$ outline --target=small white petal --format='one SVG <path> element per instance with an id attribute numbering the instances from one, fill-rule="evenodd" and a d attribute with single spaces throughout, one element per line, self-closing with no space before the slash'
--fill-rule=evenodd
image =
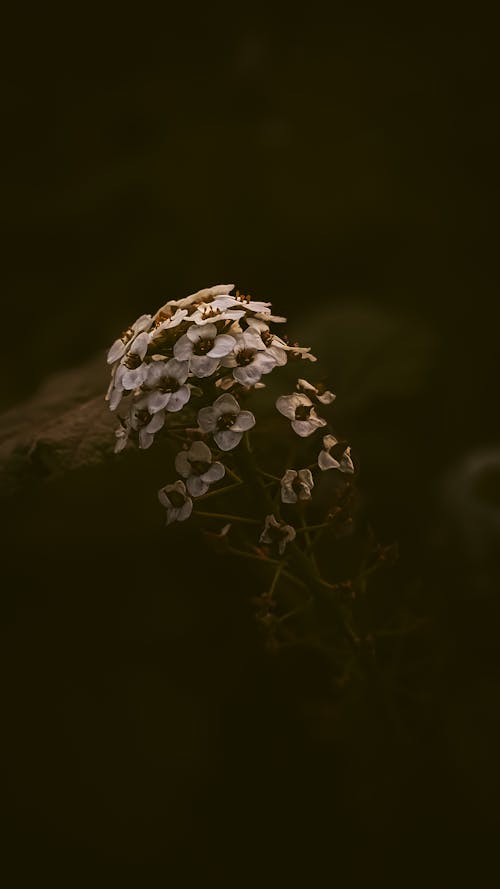
<path id="1" fill-rule="evenodd" d="M 200 356 L 192 355 L 190 365 L 191 370 L 196 377 L 203 378 L 210 376 L 216 371 L 219 366 L 219 359 L 210 357 L 207 355 Z"/>
<path id="2" fill-rule="evenodd" d="M 212 483 L 218 481 L 224 477 L 225 473 L 225 466 L 220 462 L 216 460 L 204 474 L 203 472 L 202 478 L 205 482 Z"/>
<path id="3" fill-rule="evenodd" d="M 159 391 L 153 391 L 148 396 L 148 410 L 153 414 L 164 409 L 167 405 L 171 397 L 171 392 L 162 393 Z"/>
<path id="4" fill-rule="evenodd" d="M 217 327 L 212 323 L 204 325 L 201 329 L 199 326 L 193 325 L 188 329 L 186 335 L 193 344 L 206 339 L 215 339 L 217 335 Z"/>
<path id="5" fill-rule="evenodd" d="M 185 334 L 174 344 L 173 352 L 176 359 L 183 361 L 190 359 L 193 353 L 193 344 L 190 338 Z"/>
<path id="6" fill-rule="evenodd" d="M 300 397 L 294 393 L 293 395 L 281 396 L 276 400 L 276 407 L 279 412 L 286 417 L 293 420 L 295 416 L 296 407 L 301 404 Z"/>
<path id="7" fill-rule="evenodd" d="M 126 345 L 122 339 L 117 339 L 112 345 L 108 351 L 107 360 L 107 364 L 112 364 L 116 361 L 120 359 L 125 353 L 126 349 Z"/>
<path id="8" fill-rule="evenodd" d="M 142 332 L 136 337 L 131 346 L 129 352 L 138 356 L 143 359 L 147 351 L 149 343 L 149 337 L 146 332 Z"/>
<path id="9" fill-rule="evenodd" d="M 167 406 L 168 412 L 176 412 L 181 410 L 189 400 L 191 394 L 190 387 L 183 385 L 177 391 L 170 393 L 170 397 Z"/>
<path id="10" fill-rule="evenodd" d="M 145 427 L 145 430 L 149 433 L 155 433 L 160 430 L 163 426 L 165 421 L 165 415 L 163 411 L 158 411 L 160 412 L 155 413 L 152 418 Z"/>
<path id="11" fill-rule="evenodd" d="M 200 476 L 195 475 L 191 475 L 187 480 L 186 484 L 189 494 L 194 497 L 198 497 L 201 496 L 207 492 L 209 488 L 209 484 L 202 480 Z"/>
<path id="12" fill-rule="evenodd" d="M 214 433 L 214 438 L 219 448 L 223 451 L 230 451 L 240 443 L 243 433 L 241 432 L 234 432 L 229 429 L 227 430 L 220 430 Z"/>
<path id="13" fill-rule="evenodd" d="M 214 345 L 207 354 L 209 357 L 216 358 L 224 357 L 229 354 L 235 345 L 235 340 L 233 336 L 221 334 L 215 338 Z"/>
<path id="14" fill-rule="evenodd" d="M 336 395 L 329 391 L 326 391 L 322 394 L 317 395 L 317 400 L 321 403 L 325 405 L 331 404 L 336 398 Z"/>
<path id="15" fill-rule="evenodd" d="M 213 409 L 217 416 L 223 415 L 228 413 L 233 414 L 239 413 L 240 409 L 238 401 L 230 393 L 225 393 L 217 398 L 213 404 Z"/>
<path id="16" fill-rule="evenodd" d="M 331 469 L 338 469 L 340 465 L 338 461 L 333 458 L 327 451 L 323 450 L 318 454 L 318 465 L 321 470 L 324 471 Z"/>
<path id="17" fill-rule="evenodd" d="M 188 456 L 187 450 L 182 450 L 176 455 L 175 460 L 175 469 L 183 478 L 187 478 L 191 473 L 191 465 Z"/>
<path id="18" fill-rule="evenodd" d="M 188 453 L 188 455 L 191 462 L 196 462 L 211 463 L 212 459 L 212 454 L 210 449 L 206 443 L 202 441 L 196 441 L 191 444 Z"/>
<path id="19" fill-rule="evenodd" d="M 184 521 L 189 518 L 192 512 L 193 506 L 192 499 L 188 498 L 181 508 L 178 510 L 177 521 Z"/>
<path id="20" fill-rule="evenodd" d="M 143 449 L 147 449 L 152 445 L 154 438 L 154 434 L 150 432 L 144 428 L 139 430 L 139 448 Z"/>
<path id="21" fill-rule="evenodd" d="M 255 425 L 256 421 L 254 415 L 249 411 L 243 410 L 245 411 L 240 411 L 235 421 L 231 427 L 231 430 L 235 432 L 242 432 L 247 430 L 251 428 Z"/>
<path id="22" fill-rule="evenodd" d="M 301 437 L 307 437 L 313 433 L 318 428 L 326 425 L 326 421 L 321 418 L 310 417 L 308 420 L 292 420 L 291 424 L 294 431 Z"/>

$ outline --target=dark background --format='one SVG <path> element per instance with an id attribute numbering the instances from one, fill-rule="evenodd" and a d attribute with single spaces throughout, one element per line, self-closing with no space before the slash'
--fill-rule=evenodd
<path id="1" fill-rule="evenodd" d="M 338 732 L 318 730 L 312 710 L 314 675 L 302 696 L 301 718 L 283 703 L 300 679 L 269 677 L 250 618 L 244 582 L 235 565 L 221 571 L 191 536 L 166 539 L 153 495 L 159 479 L 144 454 L 124 472 L 114 465 L 58 483 L 6 509 L 4 656 L 7 796 L 5 837 L 18 865 L 60 866 L 74 880 L 84 868 L 148 872 L 201 874 L 199 886 L 231 876 L 234 885 L 302 868 L 309 881 L 346 872 L 356 886 L 394 881 L 447 887 L 450 874 L 488 872 L 496 819 L 490 813 L 500 786 L 496 716 L 500 683 L 498 649 L 497 225 L 498 107 L 495 28 L 484 7 L 377 9 L 353 4 L 323 11 L 307 6 L 294 18 L 289 11 L 251 15 L 237 7 L 177 10 L 163 22 L 141 14 L 37 13 L 13 23 L 4 58 L 4 320 L 0 398 L 6 408 L 31 395 L 46 376 L 101 352 L 138 315 L 209 284 L 232 281 L 290 318 L 289 331 L 320 353 L 338 399 L 339 422 L 361 466 L 360 489 L 377 534 L 385 543 L 398 539 L 402 556 L 393 584 L 416 590 L 420 610 L 432 615 L 435 630 L 421 687 L 428 706 L 404 741 L 388 732 L 378 711 L 335 715 Z"/>

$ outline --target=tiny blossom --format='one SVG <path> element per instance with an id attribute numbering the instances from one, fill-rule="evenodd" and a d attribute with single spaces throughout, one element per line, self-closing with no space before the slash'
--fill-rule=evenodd
<path id="1" fill-rule="evenodd" d="M 159 311 L 163 311 L 171 307 L 186 309 L 210 301 L 218 296 L 227 294 L 234 289 L 234 284 L 217 285 L 200 290 L 186 297 L 179 300 L 169 300 Z"/>
<path id="2" fill-rule="evenodd" d="M 151 315 L 145 314 L 140 316 L 122 336 L 113 343 L 108 352 L 107 359 L 108 364 L 112 364 L 121 359 L 124 355 L 136 337 L 141 333 L 148 330 L 151 327 L 152 321 Z"/>
<path id="3" fill-rule="evenodd" d="M 235 342 L 234 349 L 222 359 L 222 365 L 233 369 L 233 376 L 241 385 L 251 386 L 260 381 L 261 376 L 272 371 L 277 363 L 276 359 L 267 349 L 258 331 L 250 328 L 245 331 L 234 336 Z"/>
<path id="4" fill-rule="evenodd" d="M 236 310 L 231 309 L 227 310 L 220 306 L 218 299 L 212 302 L 203 304 L 193 312 L 188 319 L 198 325 L 202 325 L 224 321 L 237 321 L 245 315 L 245 311 L 240 309 Z"/>
<path id="5" fill-rule="evenodd" d="M 298 471 L 290 469 L 286 471 L 281 480 L 281 500 L 285 503 L 296 503 L 297 500 L 306 501 L 311 499 L 311 491 L 314 486 L 314 481 L 310 469 L 302 469 Z"/>
<path id="6" fill-rule="evenodd" d="M 330 452 L 338 443 L 337 439 L 330 434 L 323 437 L 323 448 L 318 457 L 318 465 L 321 470 L 338 469 L 342 472 L 350 474 L 354 473 L 354 466 L 350 454 L 350 447 L 346 447 L 342 453 L 339 460 L 335 459 Z"/>
<path id="7" fill-rule="evenodd" d="M 276 402 L 276 406 L 279 412 L 291 420 L 291 424 L 294 431 L 301 437 L 306 437 L 310 435 L 317 429 L 326 425 L 326 421 L 318 416 L 310 399 L 305 395 L 299 393 L 295 393 L 287 396 L 280 396 Z"/>
<path id="8" fill-rule="evenodd" d="M 148 396 L 141 396 L 132 407 L 130 413 L 130 425 L 133 430 L 138 432 L 139 444 L 139 448 L 146 449 L 150 447 L 154 439 L 154 434 L 160 430 L 163 426 L 165 421 L 165 410 L 160 410 L 153 413 L 148 407 Z"/>
<path id="9" fill-rule="evenodd" d="M 196 441 L 191 444 L 190 448 L 179 452 L 175 459 L 175 467 L 177 471 L 186 481 L 187 490 L 191 496 L 196 497 L 203 495 L 208 491 L 210 484 L 220 480 L 225 474 L 225 468 L 223 464 L 217 461 L 212 463 L 212 454 L 209 447 L 203 441 Z"/>
<path id="10" fill-rule="evenodd" d="M 248 331 L 254 333 L 258 333 L 266 349 L 267 354 L 274 356 L 276 366 L 284 366 L 287 362 L 287 347 L 285 342 L 275 334 L 271 332 L 269 326 L 265 321 L 253 317 L 248 320 Z"/>
<path id="11" fill-rule="evenodd" d="M 169 412 L 176 412 L 182 409 L 189 400 L 191 391 L 186 382 L 188 375 L 189 365 L 187 361 L 182 362 L 175 359 L 160 361 L 154 361 L 149 365 L 146 380 L 144 386 L 147 390 L 146 401 L 147 409 L 152 413 L 165 409 Z"/>
<path id="12" fill-rule="evenodd" d="M 306 393 L 309 397 L 314 398 L 322 404 L 327 405 L 332 403 L 336 397 L 331 391 L 327 390 L 320 386 L 315 386 L 306 380 L 304 379 L 298 379 L 296 388 L 300 392 Z"/>
<path id="13" fill-rule="evenodd" d="M 147 365 L 143 363 L 148 347 L 149 337 L 147 332 L 142 331 L 132 340 L 126 351 L 112 371 L 112 378 L 106 397 L 109 402 L 111 410 L 115 410 L 124 394 L 124 392 L 134 390 L 144 382 L 147 372 Z"/>
<path id="14" fill-rule="evenodd" d="M 281 555 L 284 553 L 287 543 L 294 540 L 296 536 L 296 531 L 292 526 L 276 519 L 274 514 L 266 515 L 264 528 L 260 536 L 260 543 L 272 544 L 276 544 L 279 552 Z"/>
<path id="15" fill-rule="evenodd" d="M 243 315 L 246 312 L 257 312 L 264 315 L 268 315 L 271 306 L 271 302 L 254 301 L 248 296 L 241 295 L 238 291 L 236 295 L 232 295 L 218 296 L 212 303 L 222 310 L 230 309 L 234 307 L 244 307 Z"/>
<path id="16" fill-rule="evenodd" d="M 178 360 L 189 361 L 189 368 L 195 376 L 200 378 L 212 375 L 220 365 L 220 359 L 228 355 L 235 346 L 235 337 L 223 334 L 218 334 L 215 324 L 208 324 L 203 326 L 193 325 L 186 332 L 176 343 L 174 347 L 174 355 Z"/>
<path id="17" fill-rule="evenodd" d="M 188 496 L 184 482 L 178 479 L 174 484 L 166 485 L 158 491 L 158 498 L 160 502 L 167 510 L 167 524 L 177 521 L 184 521 L 191 515 L 193 504 L 192 499 Z"/>
<path id="18" fill-rule="evenodd" d="M 231 450 L 239 444 L 244 432 L 255 425 L 255 419 L 252 413 L 241 409 L 236 399 L 230 393 L 225 393 L 217 398 L 212 406 L 201 408 L 198 414 L 198 422 L 201 429 L 205 432 L 211 432 L 218 447 L 225 452 Z"/>
<path id="19" fill-rule="evenodd" d="M 168 342 L 168 332 L 179 326 L 186 318 L 188 314 L 187 309 L 178 309 L 174 312 L 168 308 L 157 312 L 154 318 L 154 327 L 149 333 L 149 340 L 148 349 L 149 353 L 154 353 L 157 348 L 161 349 L 166 341 Z"/>
<path id="20" fill-rule="evenodd" d="M 128 442 L 131 430 L 130 422 L 127 420 L 120 420 L 120 425 L 115 431 L 116 442 L 114 450 L 114 453 L 118 454 L 124 450 Z"/>

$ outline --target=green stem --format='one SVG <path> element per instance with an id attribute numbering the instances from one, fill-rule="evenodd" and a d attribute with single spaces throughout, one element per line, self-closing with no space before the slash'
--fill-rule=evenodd
<path id="1" fill-rule="evenodd" d="M 244 482 L 239 482 L 218 489 L 205 494 L 198 498 L 197 497 L 198 501 L 204 502 L 206 499 L 232 491 L 242 486 Z"/>
<path id="2" fill-rule="evenodd" d="M 193 515 L 216 519 L 220 519 L 231 522 L 238 522 L 246 524 L 261 525 L 260 520 L 230 514 L 205 512 L 206 511 L 195 510 Z"/>
<path id="3" fill-rule="evenodd" d="M 322 523 L 318 524 L 310 525 L 309 526 L 305 525 L 297 529 L 297 533 L 301 532 L 305 532 L 307 536 L 311 531 L 315 531 L 329 527 L 330 527 L 330 523 Z"/>

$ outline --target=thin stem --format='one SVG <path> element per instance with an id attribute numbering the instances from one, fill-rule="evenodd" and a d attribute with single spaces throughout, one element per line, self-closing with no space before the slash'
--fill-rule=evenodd
<path id="1" fill-rule="evenodd" d="M 314 531 L 326 528 L 330 526 L 330 523 L 322 523 L 318 524 L 310 525 L 309 526 L 305 525 L 297 529 L 297 533 L 303 532 L 307 534 L 312 531 Z"/>
<path id="2" fill-rule="evenodd" d="M 245 551 L 233 546 L 229 546 L 226 550 L 229 554 L 255 561 L 268 565 L 279 565 L 284 564 L 276 560 L 271 558 L 259 556 L 259 555 Z M 304 589 L 308 587 L 295 575 L 283 568 L 281 573 L 297 585 Z"/>
<path id="3" fill-rule="evenodd" d="M 305 535 L 306 544 L 307 548 L 307 552 L 316 571 L 320 576 L 319 566 L 315 555 L 313 549 L 312 540 L 310 534 L 309 529 L 306 524 L 303 512 L 301 508 L 300 513 L 301 528 L 300 529 Z"/>
<path id="4" fill-rule="evenodd" d="M 218 489 L 205 494 L 198 498 L 199 501 L 205 501 L 206 499 L 232 491 L 242 486 L 244 482 L 239 482 L 234 484 L 228 485 Z"/>
<path id="5" fill-rule="evenodd" d="M 280 575 L 284 570 L 285 566 L 285 562 L 280 562 L 276 568 L 269 590 L 267 595 L 271 598 L 275 590 L 279 580 Z"/>
<path id="6" fill-rule="evenodd" d="M 227 466 L 226 467 L 226 473 L 236 480 L 238 483 L 243 484 L 245 484 L 244 483 L 240 477 L 231 469 Z"/>
<path id="7" fill-rule="evenodd" d="M 260 469 L 260 468 L 256 468 L 259 473 L 259 474 L 273 481 L 274 482 L 280 483 L 281 479 L 275 475 L 266 471 Z"/>
<path id="8" fill-rule="evenodd" d="M 259 525 L 263 524 L 259 520 L 230 514 L 220 513 L 214 513 L 203 511 L 195 510 L 193 515 L 204 517 L 218 519 L 222 519 L 226 521 L 244 523 L 246 524 Z"/>

